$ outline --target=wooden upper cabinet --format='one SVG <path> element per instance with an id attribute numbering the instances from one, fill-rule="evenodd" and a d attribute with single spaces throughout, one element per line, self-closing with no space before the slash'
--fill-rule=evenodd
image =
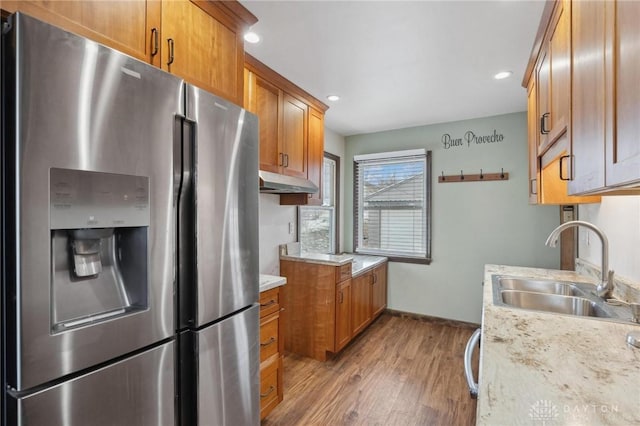
<path id="1" fill-rule="evenodd" d="M 244 61 L 243 26 L 226 15 L 222 6 L 217 2 L 194 0 L 163 0 L 162 5 L 162 68 L 183 78 L 189 82 L 242 106 L 244 93 L 243 75 Z"/>
<path id="2" fill-rule="evenodd" d="M 257 22 L 257 18 L 236 1 L 182 0 L 108 0 L 77 1 L 25 0 L 2 0 L 1 8 L 9 12 L 21 11 L 36 18 L 106 45 L 180 76 L 189 82 L 239 105 L 243 104 L 244 82 L 243 76 L 244 62 L 244 48 L 243 33 L 245 28 Z"/>
<path id="3" fill-rule="evenodd" d="M 160 0 L 86 1 L 12 0 L 2 0 L 1 5 L 2 9 L 12 13 L 19 11 L 66 30 L 88 38 L 123 52 L 138 59 L 160 66 L 159 51 L 155 43 L 156 37 L 160 43 L 159 37 L 161 9 Z"/>
<path id="4" fill-rule="evenodd" d="M 608 44 L 614 46 L 611 50 L 613 54 L 607 65 L 607 85 L 612 95 L 607 97 L 606 142 L 605 162 L 606 176 L 605 181 L 607 186 L 627 185 L 640 182 L 640 23 L 640 1 L 618 1 L 616 2 L 606 2 L 607 14 Z"/>
<path id="5" fill-rule="evenodd" d="M 550 24 L 549 35 L 541 50 L 537 72 L 537 77 L 539 128 L 539 143 L 538 152 L 541 154 L 565 132 L 569 123 L 570 107 L 570 11 L 570 2 L 566 1 L 558 1 Z"/>
<path id="6" fill-rule="evenodd" d="M 285 93 L 283 99 L 283 105 L 282 144 L 283 160 L 282 173 L 287 175 L 307 178 L 307 160 L 308 140 L 307 135 L 308 115 L 308 109 L 306 104 L 290 95 Z"/>
<path id="7" fill-rule="evenodd" d="M 605 1 L 580 1 L 573 3 L 572 16 L 572 134 L 573 178 L 568 185 L 570 193 L 583 193 L 601 189 L 605 186 L 604 152 L 605 130 L 605 97 L 606 93 L 605 80 L 606 33 L 605 18 Z"/>
<path id="8" fill-rule="evenodd" d="M 282 116 L 282 91 L 262 78 L 252 73 L 245 71 L 250 80 L 249 84 L 253 93 L 251 97 L 250 105 L 245 104 L 245 107 L 259 117 L 259 165 L 261 170 L 279 173 L 283 160 L 279 144 L 282 122 L 281 118 Z"/>
<path id="9" fill-rule="evenodd" d="M 528 107 L 527 111 L 528 129 L 529 167 L 529 204 L 538 204 L 539 184 L 539 172 L 540 174 L 539 157 L 537 156 L 538 138 L 538 125 L 536 79 L 532 78 L 529 83 L 528 92 Z"/>
<path id="10" fill-rule="evenodd" d="M 323 198 L 322 189 L 322 180 L 324 156 L 324 114 L 312 108 L 309 109 L 308 152 L 308 179 L 315 183 L 319 189 L 317 193 L 309 195 L 309 205 L 322 205 Z"/>

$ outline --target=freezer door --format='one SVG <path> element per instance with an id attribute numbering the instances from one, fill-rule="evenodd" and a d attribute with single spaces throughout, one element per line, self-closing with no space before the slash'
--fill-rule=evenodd
<path id="1" fill-rule="evenodd" d="M 7 300 L 16 302 L 8 307 L 7 330 L 8 386 L 21 391 L 75 373 L 171 337 L 175 331 L 173 293 L 175 270 L 174 143 L 175 115 L 183 113 L 184 83 L 174 76 L 108 48 L 18 13 L 11 17 L 5 52 L 5 99 L 15 101 L 5 127 L 5 168 L 9 186 L 6 231 Z"/>
<path id="2" fill-rule="evenodd" d="M 195 245 L 183 244 L 180 249 L 181 267 L 187 262 L 193 263 L 181 271 L 193 270 L 195 276 L 189 278 L 182 276 L 179 284 L 181 293 L 181 325 L 198 328 L 258 301 L 259 289 L 258 226 L 258 118 L 237 106 L 188 84 L 186 90 L 186 117 L 196 123 L 192 128 L 192 153 L 184 155 L 191 164 L 194 191 L 193 196 Z M 188 253 L 189 248 L 196 253 Z"/>
<path id="3" fill-rule="evenodd" d="M 8 401 L 9 420 L 7 424 L 22 426 L 37 426 L 41 425 L 54 426 L 117 425 L 165 426 L 175 424 L 174 391 L 174 341 L 164 344 L 108 366 L 40 391 L 21 397 L 9 396 Z"/>
<path id="4" fill-rule="evenodd" d="M 259 425 L 259 349 L 258 345 L 259 321 L 259 305 L 255 304 L 249 308 L 199 331 L 188 331 L 180 334 L 181 358 L 181 425 L 188 426 Z"/>

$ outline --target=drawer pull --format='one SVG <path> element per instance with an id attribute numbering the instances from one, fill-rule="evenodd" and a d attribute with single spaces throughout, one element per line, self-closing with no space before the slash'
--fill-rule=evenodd
<path id="1" fill-rule="evenodd" d="M 264 308 L 270 306 L 271 306 L 277 303 L 275 299 L 271 299 L 270 301 L 264 304 L 260 304 L 261 307 Z"/>
<path id="2" fill-rule="evenodd" d="M 271 385 L 266 393 L 261 393 L 260 396 L 262 398 L 264 398 L 270 395 L 275 389 L 275 387 Z"/>
<path id="3" fill-rule="evenodd" d="M 262 347 L 266 347 L 276 342 L 276 339 L 273 337 L 272 336 L 269 340 L 263 343 L 261 341 L 260 346 Z"/>

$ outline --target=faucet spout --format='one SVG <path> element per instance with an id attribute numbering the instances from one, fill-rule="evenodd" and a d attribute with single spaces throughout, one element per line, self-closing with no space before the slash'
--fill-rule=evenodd
<path id="1" fill-rule="evenodd" d="M 560 225 L 553 230 L 547 239 L 545 245 L 552 247 L 556 247 L 560 233 L 569 228 L 582 226 L 592 230 L 599 238 L 602 244 L 601 278 L 600 283 L 597 285 L 596 292 L 599 297 L 606 298 L 610 296 L 613 289 L 613 281 L 614 271 L 609 271 L 608 258 L 608 240 L 603 231 L 596 226 L 586 221 L 569 221 Z"/>

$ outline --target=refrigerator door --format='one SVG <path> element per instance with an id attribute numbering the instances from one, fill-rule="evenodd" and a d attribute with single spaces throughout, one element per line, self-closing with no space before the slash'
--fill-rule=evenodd
<path id="1" fill-rule="evenodd" d="M 195 244 L 182 243 L 180 249 L 180 315 L 182 327 L 198 328 L 258 301 L 259 289 L 258 228 L 258 121 L 256 116 L 230 103 L 188 84 L 186 90 L 186 118 L 196 123 L 191 128 L 191 152 L 184 155 L 186 163 L 190 163 L 192 179 L 192 203 L 181 197 L 181 213 L 184 217 L 183 202 L 196 207 L 189 214 L 194 224 L 192 231 L 195 235 Z M 195 276 L 186 276 L 191 272 Z"/>
<path id="2" fill-rule="evenodd" d="M 6 40 L 4 75 L 4 96 L 14 104 L 5 124 L 5 177 L 10 178 L 6 230 L 7 300 L 15 301 L 7 307 L 7 382 L 10 387 L 22 391 L 151 345 L 174 334 L 173 288 L 175 271 L 174 144 L 174 116 L 183 112 L 184 83 L 180 79 L 120 53 L 18 13 L 10 18 L 11 27 Z"/>
<path id="3" fill-rule="evenodd" d="M 259 425 L 259 390 L 259 304 L 254 304 L 249 308 L 198 331 L 187 331 L 180 334 L 181 356 L 181 363 L 184 367 L 181 371 L 181 425 L 214 426 Z"/>
<path id="4" fill-rule="evenodd" d="M 21 426 L 41 425 L 56 426 L 111 425 L 128 425 L 163 426 L 173 424 L 175 420 L 174 397 L 174 341 L 163 345 L 97 370 L 24 397 L 8 396 L 9 424 Z"/>

